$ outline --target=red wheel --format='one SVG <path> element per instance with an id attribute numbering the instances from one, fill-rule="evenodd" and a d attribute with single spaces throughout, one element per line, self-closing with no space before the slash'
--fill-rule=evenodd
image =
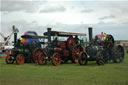
<path id="1" fill-rule="evenodd" d="M 47 63 L 46 56 L 46 54 L 45 56 L 42 52 L 38 57 L 38 64 L 41 65 L 45 65 Z"/>
<path id="2" fill-rule="evenodd" d="M 18 54 L 16 58 L 16 63 L 19 65 L 24 64 L 24 55 L 20 54 Z"/>
<path id="3" fill-rule="evenodd" d="M 9 55 L 6 57 L 6 63 L 9 64 L 13 64 L 14 62 L 13 56 Z"/>
<path id="4" fill-rule="evenodd" d="M 86 65 L 87 63 L 87 54 L 83 52 L 81 52 L 78 58 L 80 66 L 81 65 Z"/>
<path id="5" fill-rule="evenodd" d="M 69 49 L 74 45 L 77 43 L 76 40 L 71 37 L 69 39 L 68 37 L 67 44 Z"/>
<path id="6" fill-rule="evenodd" d="M 35 63 L 38 64 L 38 59 L 37 59 L 39 55 L 43 52 L 43 49 L 39 48 L 38 48 L 34 50 L 33 54 L 33 58 Z"/>
<path id="7" fill-rule="evenodd" d="M 57 66 L 61 64 L 61 57 L 59 53 L 54 53 L 52 58 L 52 62 L 54 66 Z"/>
<path id="8" fill-rule="evenodd" d="M 78 63 L 78 56 L 82 51 L 83 53 L 83 49 L 79 44 L 78 46 L 77 44 L 73 46 L 72 49 L 72 56 L 73 60 L 77 65 Z"/>

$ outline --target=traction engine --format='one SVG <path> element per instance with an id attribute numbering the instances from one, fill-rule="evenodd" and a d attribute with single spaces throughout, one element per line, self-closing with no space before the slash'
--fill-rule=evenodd
<path id="1" fill-rule="evenodd" d="M 87 61 L 97 61 L 95 62 L 99 65 L 104 65 L 104 63 L 107 63 L 109 61 L 113 61 L 115 63 L 119 63 L 123 61 L 124 59 L 124 50 L 122 46 L 120 45 L 117 46 L 113 43 L 115 42 L 113 36 L 109 34 L 107 34 L 104 40 L 104 36 L 103 39 L 99 38 L 97 34 L 95 37 L 95 39 L 92 39 L 92 28 L 87 29 L 89 30 L 89 45 L 85 47 L 86 51 L 86 53 L 82 52 L 79 56 L 78 58 L 80 66 L 81 65 L 86 65 L 87 63 Z"/>
<path id="2" fill-rule="evenodd" d="M 42 65 L 46 64 L 48 60 L 49 61 L 52 61 L 52 64 L 55 66 L 57 66 L 62 63 L 66 63 L 69 59 L 70 60 L 74 63 L 78 63 L 78 57 L 77 59 L 78 54 L 81 54 L 79 53 L 84 51 L 83 48 L 78 42 L 79 41 L 78 36 L 85 36 L 85 34 L 79 33 L 62 32 L 55 31 L 51 31 L 51 28 L 46 29 L 49 30 L 43 34 L 46 36 L 48 36 L 48 42 L 46 48 L 42 49 L 38 48 L 34 51 L 34 56 L 33 56 L 36 63 Z M 52 42 L 51 37 L 55 37 L 54 36 L 65 37 L 67 37 L 67 40 L 65 41 L 60 41 L 56 38 L 58 37 L 56 37 Z M 75 35 L 75 39 L 74 37 Z"/>

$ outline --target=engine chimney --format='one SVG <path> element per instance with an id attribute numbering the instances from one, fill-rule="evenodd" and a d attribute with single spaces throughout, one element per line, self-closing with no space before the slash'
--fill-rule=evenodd
<path id="1" fill-rule="evenodd" d="M 48 35 L 47 33 L 48 37 L 48 46 L 51 46 L 51 28 L 47 28 L 48 33 L 47 31 Z"/>
<path id="2" fill-rule="evenodd" d="M 14 32 L 14 47 L 16 45 L 17 41 L 17 32 Z M 15 29 L 15 26 L 13 24 L 13 29 Z"/>
<path id="3" fill-rule="evenodd" d="M 93 42 L 92 41 L 92 27 L 90 27 L 88 28 L 89 34 L 89 43 Z"/>

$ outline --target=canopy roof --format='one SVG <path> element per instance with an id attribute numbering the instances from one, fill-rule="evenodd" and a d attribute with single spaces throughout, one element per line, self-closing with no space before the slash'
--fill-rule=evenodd
<path id="1" fill-rule="evenodd" d="M 51 31 L 51 36 L 57 36 L 55 35 L 60 36 L 64 36 L 62 37 L 66 36 L 64 37 L 69 36 L 86 36 L 86 34 L 82 33 L 78 33 L 66 32 L 55 31 Z M 47 31 L 46 33 L 45 31 L 44 35 L 48 35 Z"/>
<path id="2" fill-rule="evenodd" d="M 23 38 L 27 38 L 36 39 L 40 39 L 38 38 L 42 39 L 40 38 L 46 39 L 49 37 L 45 36 L 37 36 L 25 35 L 20 36 Z"/>

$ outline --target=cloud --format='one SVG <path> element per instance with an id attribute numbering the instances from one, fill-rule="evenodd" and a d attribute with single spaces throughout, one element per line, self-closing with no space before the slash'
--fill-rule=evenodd
<path id="1" fill-rule="evenodd" d="M 111 15 L 109 16 L 105 16 L 98 19 L 101 20 L 112 19 L 116 17 L 112 15 Z"/>
<path id="2" fill-rule="evenodd" d="M 57 1 L 46 1 L 46 2 L 42 0 L 28 0 L 2 0 L 1 6 L 0 10 L 3 12 L 0 12 L 1 16 L 1 20 L 0 22 L 2 23 L 0 26 L 4 34 L 7 35 L 12 31 L 8 29 L 11 29 L 12 25 L 16 25 L 17 29 L 18 27 L 20 31 L 18 35 L 20 35 L 29 30 L 37 31 L 41 36 L 45 30 L 46 32 L 47 27 L 52 27 L 54 31 L 55 30 L 71 32 L 77 32 L 88 33 L 88 31 L 87 29 L 89 25 L 87 24 L 91 24 L 94 29 L 94 35 L 103 31 L 104 32 L 114 35 L 115 39 L 128 39 L 127 37 L 123 37 L 125 36 L 128 36 L 127 31 L 128 33 L 128 24 L 127 26 L 128 20 L 128 7 L 127 3 L 128 1 L 102 1 L 95 1 L 97 0 L 91 1 L 80 1 L 82 0 L 76 1 L 65 1 L 61 2 Z M 48 24 L 47 25 L 47 26 L 44 25 Z M 39 12 L 41 13 L 36 13 Z"/>
<path id="3" fill-rule="evenodd" d="M 101 20 L 104 19 L 102 20 L 107 19 L 111 19 L 109 18 L 113 19 L 111 18 L 115 19 L 115 22 L 118 23 L 123 23 L 127 22 L 128 18 L 127 14 L 128 16 L 128 4 L 127 6 L 128 1 L 127 0 L 123 1 L 110 1 L 100 2 L 99 8 L 100 6 L 99 11 L 101 11 L 101 14 L 104 14 L 103 17 L 100 18 Z M 105 13 L 106 11 L 106 15 Z M 109 15 L 111 16 L 108 16 Z"/>
<path id="4" fill-rule="evenodd" d="M 80 12 L 85 13 L 90 13 L 95 11 L 92 9 L 85 9 Z"/>
<path id="5" fill-rule="evenodd" d="M 117 40 L 128 40 L 128 37 L 123 37 L 126 36 L 128 35 L 128 33 L 127 35 L 128 29 L 127 30 L 128 25 L 126 24 L 117 24 L 119 25 L 112 23 L 114 24 L 108 23 L 100 23 L 91 25 L 87 24 L 67 24 L 57 23 L 54 25 L 49 26 L 53 29 L 52 30 L 60 31 L 69 32 L 83 33 L 87 34 L 87 39 L 88 37 L 88 28 L 89 26 L 93 27 L 93 36 L 94 36 L 101 33 L 102 32 L 113 35 L 114 39 Z"/>
<path id="6" fill-rule="evenodd" d="M 42 24 L 40 26 L 37 21 L 34 21 L 28 22 L 24 20 L 18 20 L 20 21 L 6 22 L 2 22 L 2 27 L 1 25 L 2 30 L 1 30 L 4 35 L 8 35 L 11 34 L 12 25 L 14 25 L 19 29 L 18 38 L 21 38 L 19 37 L 25 33 L 23 32 L 30 31 L 36 31 L 39 35 L 43 35 L 44 32 L 46 32 L 48 27 L 50 27 L 53 29 L 51 30 L 58 31 L 71 32 L 82 33 L 86 33 L 87 35 L 87 39 L 88 37 L 88 28 L 89 24 L 63 24 L 58 22 L 58 23 L 50 25 L 47 26 Z M 128 28 L 127 30 L 128 25 L 126 24 L 117 24 L 119 25 L 115 24 L 105 23 L 101 23 L 99 24 L 95 24 L 91 25 L 93 28 L 93 36 L 102 32 L 104 32 L 108 34 L 112 34 L 114 36 L 115 40 L 128 40 L 128 38 L 123 36 L 127 36 Z M 13 40 L 13 37 L 10 39 Z"/>
<path id="7" fill-rule="evenodd" d="M 66 8 L 64 6 L 60 5 L 47 5 L 43 7 L 44 8 L 40 10 L 40 13 L 45 13 L 58 12 L 62 12 L 66 11 Z"/>
<path id="8" fill-rule="evenodd" d="M 43 2 L 44 4 L 45 1 L 40 2 L 42 1 L 33 1 L 25 0 L 27 1 L 23 0 L 18 0 L 20 1 L 16 0 L 2 0 L 1 3 L 0 11 L 5 12 L 15 12 L 22 11 L 30 13 L 37 11 L 39 7 L 42 3 Z"/>
<path id="9" fill-rule="evenodd" d="M 35 31 L 39 34 L 41 35 L 42 33 L 40 32 L 43 32 L 43 26 L 38 25 L 35 21 L 31 22 L 27 22 L 23 20 L 18 20 L 20 21 L 6 22 L 2 22 L 1 25 L 1 29 L 0 27 L 1 31 L 0 32 L 3 32 L 1 33 L 5 35 L 3 36 L 7 36 L 11 34 L 12 32 L 12 25 L 16 25 L 14 26 L 19 29 L 18 35 L 18 39 L 22 37 L 19 37 L 25 33 L 23 32 L 30 31 Z M 10 41 L 11 43 L 14 39 L 13 34 L 11 38 L 10 37 Z M 3 41 L 4 41 L 1 37 L 0 35 L 0 42 Z M 39 30 L 41 31 L 38 31 Z"/>
<path id="10" fill-rule="evenodd" d="M 2 22 L 1 25 L 1 31 L 4 35 L 8 35 L 11 34 L 12 30 L 12 25 L 15 25 L 19 30 L 18 37 L 21 38 L 19 37 L 25 33 L 23 32 L 30 31 L 35 31 L 41 35 L 41 33 L 42 35 L 45 30 L 46 29 L 44 25 L 40 25 L 36 22 L 38 21 L 34 21 L 28 22 L 24 20 L 17 20 L 19 21 L 6 22 Z"/>
<path id="11" fill-rule="evenodd" d="M 111 23 L 113 24 L 109 23 L 101 23 L 99 24 L 95 24 L 91 26 L 94 28 L 94 34 L 99 34 L 97 33 L 105 32 L 105 33 L 113 35 L 114 39 L 117 40 L 128 40 L 128 38 L 124 36 L 128 36 L 127 31 L 128 33 L 128 29 L 126 28 L 128 28 L 128 24 L 117 24 Z"/>

